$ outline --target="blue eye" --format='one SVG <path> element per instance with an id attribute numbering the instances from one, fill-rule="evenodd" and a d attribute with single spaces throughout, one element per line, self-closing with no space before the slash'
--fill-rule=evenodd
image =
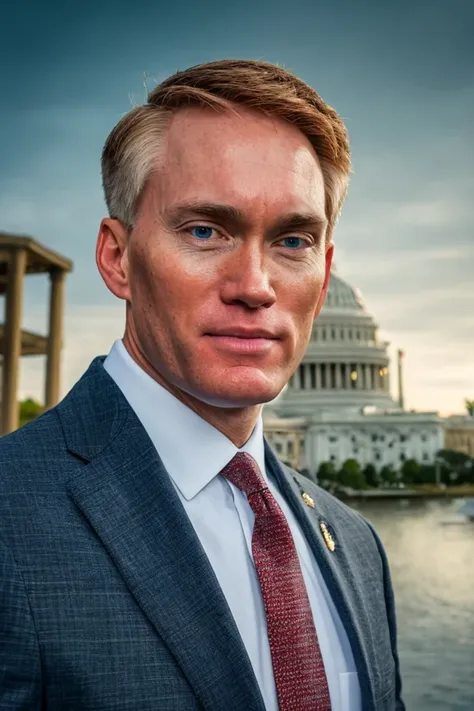
<path id="1" fill-rule="evenodd" d="M 303 245 L 304 241 L 302 238 L 294 236 L 290 236 L 283 239 L 284 246 L 288 247 L 291 249 L 295 249 L 299 248 Z"/>
<path id="2" fill-rule="evenodd" d="M 201 225 L 203 226 L 198 226 L 191 228 L 191 233 L 196 237 L 201 240 L 205 240 L 209 239 L 214 231 L 213 228 Z"/>

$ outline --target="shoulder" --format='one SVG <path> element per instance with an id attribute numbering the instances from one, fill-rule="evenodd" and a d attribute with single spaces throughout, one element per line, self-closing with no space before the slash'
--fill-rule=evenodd
<path id="1" fill-rule="evenodd" d="M 0 491 L 5 494 L 16 492 L 32 492 L 41 488 L 47 479 L 54 475 L 55 463 L 59 465 L 56 469 L 61 470 L 61 462 L 70 458 L 67 451 L 61 425 L 55 407 L 17 430 L 0 438 Z"/>

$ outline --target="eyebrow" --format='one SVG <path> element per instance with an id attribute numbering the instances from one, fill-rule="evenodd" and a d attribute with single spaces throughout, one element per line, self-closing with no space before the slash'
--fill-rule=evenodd
<path id="1" fill-rule="evenodd" d="M 194 217 L 205 217 L 216 222 L 229 224 L 234 228 L 243 231 L 250 229 L 250 222 L 244 213 L 231 205 L 200 202 L 191 202 L 176 204 L 165 213 L 166 221 L 175 227 L 187 219 Z M 326 218 L 317 213 L 309 212 L 293 212 L 274 221 L 273 228 L 282 231 L 297 229 L 315 229 L 322 232 L 326 229 L 328 222 Z"/>

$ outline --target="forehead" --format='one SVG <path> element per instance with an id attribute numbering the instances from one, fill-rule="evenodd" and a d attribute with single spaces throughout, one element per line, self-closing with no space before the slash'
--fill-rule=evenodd
<path id="1" fill-rule="evenodd" d="M 299 130 L 282 120 L 271 118 L 252 110 L 236 107 L 236 113 L 192 108 L 180 111 L 173 118 L 165 134 L 160 160 L 150 186 L 164 209 L 176 201 L 192 200 L 231 204 L 241 209 L 256 212 L 284 212 L 290 210 L 311 210 L 324 216 L 324 182 L 319 160 L 309 141 Z"/>

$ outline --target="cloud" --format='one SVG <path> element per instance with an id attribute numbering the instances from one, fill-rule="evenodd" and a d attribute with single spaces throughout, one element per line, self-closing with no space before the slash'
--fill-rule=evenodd
<path id="1" fill-rule="evenodd" d="M 463 203 L 457 205 L 455 200 L 444 197 L 438 200 L 414 202 L 401 205 L 396 211 L 397 222 L 415 227 L 436 227 L 434 228 L 448 227 L 463 217 L 463 213 L 468 211 L 466 207 Z"/>

